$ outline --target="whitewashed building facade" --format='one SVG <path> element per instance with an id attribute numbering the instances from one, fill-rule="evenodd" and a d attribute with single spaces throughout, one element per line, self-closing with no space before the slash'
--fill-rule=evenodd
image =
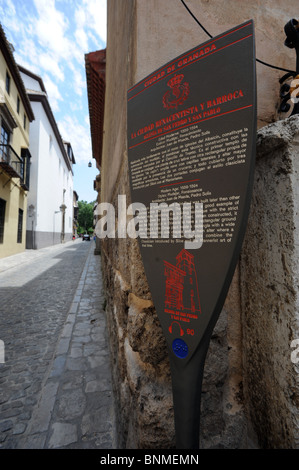
<path id="1" fill-rule="evenodd" d="M 60 134 L 49 103 L 45 87 L 41 78 L 19 65 L 20 73 L 25 85 L 35 117 L 30 129 L 31 174 L 30 189 L 28 195 L 28 204 L 26 248 L 31 249 L 37 249 L 71 240 L 73 233 L 73 172 L 72 168 L 75 161 L 71 145 L 63 140 Z"/>

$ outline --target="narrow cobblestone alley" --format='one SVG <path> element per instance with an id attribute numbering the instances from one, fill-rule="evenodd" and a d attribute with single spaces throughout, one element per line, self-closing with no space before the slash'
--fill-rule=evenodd
<path id="1" fill-rule="evenodd" d="M 116 449 L 114 426 L 114 412 L 105 316 L 102 291 L 100 257 L 93 254 L 94 242 L 84 242 L 78 240 L 36 251 L 29 251 L 0 261 L 0 338 L 5 344 L 5 362 L 0 364 L 0 449 L 47 449 L 62 448 L 85 449 Z"/>

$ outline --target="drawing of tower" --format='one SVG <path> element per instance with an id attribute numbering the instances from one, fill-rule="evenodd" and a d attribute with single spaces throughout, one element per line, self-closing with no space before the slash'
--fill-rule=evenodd
<path id="1" fill-rule="evenodd" d="M 183 297 L 184 277 L 186 273 L 175 266 L 165 261 L 164 262 L 165 269 L 164 273 L 166 276 L 166 285 L 165 308 L 183 309 Z"/>
<path id="2" fill-rule="evenodd" d="M 194 261 L 194 256 L 189 252 L 185 248 L 176 256 L 176 267 L 185 272 L 186 274 L 185 278 L 183 296 L 183 300 L 184 308 L 189 309 L 193 312 L 197 311 L 201 312 L 199 296 L 197 276 Z"/>
<path id="3" fill-rule="evenodd" d="M 176 265 L 172 265 L 172 264 L 164 260 L 164 273 L 166 277 L 165 304 L 165 308 L 170 308 L 178 310 L 188 310 L 192 313 L 196 314 L 201 312 L 198 288 L 197 276 L 194 261 L 194 256 L 186 250 L 184 249 L 176 256 Z"/>

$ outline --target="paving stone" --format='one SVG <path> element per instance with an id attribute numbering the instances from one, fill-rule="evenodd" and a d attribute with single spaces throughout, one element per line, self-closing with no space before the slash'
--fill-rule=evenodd
<path id="1" fill-rule="evenodd" d="M 70 337 L 72 333 L 73 328 L 73 324 L 69 323 L 66 323 L 64 326 L 62 333 L 62 337 Z"/>
<path id="2" fill-rule="evenodd" d="M 81 415 L 85 409 L 86 401 L 85 395 L 81 389 L 77 389 L 73 390 L 64 391 L 62 395 L 57 399 L 57 405 L 56 416 L 63 421 L 64 420 L 71 420 Z"/>
<path id="3" fill-rule="evenodd" d="M 13 449 L 78 448 L 114 448 L 115 440 L 113 397 L 107 343 L 105 335 L 106 319 L 103 310 L 100 257 L 93 255 L 92 246 L 75 242 L 69 245 L 52 247 L 38 252 L 22 254 L 23 263 L 21 271 L 17 262 L 9 269 L 0 269 L 0 285 L 1 309 L 0 324 L 1 338 L 5 345 L 5 363 L 0 365 L 0 448 Z"/>
<path id="4" fill-rule="evenodd" d="M 47 431 L 50 423 L 51 414 L 55 401 L 59 383 L 57 382 L 48 382 L 43 389 L 42 396 L 37 408 L 35 408 L 33 418 L 30 424 L 30 429 L 32 434 L 34 433 Z"/>
<path id="5" fill-rule="evenodd" d="M 81 430 L 83 436 L 89 437 L 93 436 L 98 436 L 102 433 L 106 433 L 112 430 L 112 424 L 110 414 L 110 410 L 106 408 L 102 408 L 93 412 L 89 414 L 85 414 L 82 420 Z"/>
<path id="6" fill-rule="evenodd" d="M 86 393 L 99 392 L 109 390 L 111 390 L 111 381 L 107 379 L 102 379 L 100 380 L 95 380 L 88 382 L 87 382 L 85 390 Z"/>
<path id="7" fill-rule="evenodd" d="M 65 365 L 66 359 L 66 355 L 64 354 L 65 355 L 60 355 L 56 357 L 53 364 L 53 368 L 50 375 L 51 377 L 60 376 L 63 371 Z"/>
<path id="8" fill-rule="evenodd" d="M 91 368 L 98 368 L 103 366 L 104 364 L 105 366 L 106 361 L 105 357 L 104 357 L 100 355 L 95 355 L 87 357 L 87 359 L 88 363 Z"/>
<path id="9" fill-rule="evenodd" d="M 70 309 L 70 313 L 76 313 L 78 308 L 78 304 L 79 306 L 78 302 L 74 302 L 73 304 L 72 302 L 72 305 Z"/>
<path id="10" fill-rule="evenodd" d="M 22 423 L 18 423 L 13 429 L 13 435 L 23 434 L 27 426 L 26 424 Z"/>
<path id="11" fill-rule="evenodd" d="M 73 346 L 78 347 L 83 347 L 85 345 L 90 343 L 91 339 L 89 336 L 73 336 L 72 341 Z"/>
<path id="12" fill-rule="evenodd" d="M 57 350 L 57 354 L 62 355 L 60 354 L 65 354 L 68 350 L 70 342 L 70 337 L 68 338 L 61 338 L 59 342 Z"/>
<path id="13" fill-rule="evenodd" d="M 77 429 L 76 425 L 67 423 L 59 423 L 61 422 L 52 424 L 52 435 L 49 442 L 49 448 L 60 448 L 72 443 L 76 442 L 78 438 Z"/>
<path id="14" fill-rule="evenodd" d="M 70 353 L 70 357 L 73 358 L 77 358 L 82 357 L 83 353 L 82 347 L 72 347 Z"/>
<path id="15" fill-rule="evenodd" d="M 70 371 L 84 371 L 86 368 L 86 363 L 84 359 L 80 358 L 73 358 L 69 357 L 66 363 L 66 369 Z"/>
<path id="16" fill-rule="evenodd" d="M 4 432 L 9 430 L 12 429 L 13 425 L 13 422 L 10 420 L 6 421 L 4 421 L 0 423 L 0 432 Z"/>
<path id="17" fill-rule="evenodd" d="M 66 374 L 64 374 L 63 381 L 62 381 L 60 386 L 61 390 L 68 390 L 68 389 L 72 390 L 75 388 L 79 388 L 77 387 L 82 386 L 83 381 L 84 383 L 84 378 L 83 374 L 78 374 L 74 375 L 72 371 L 71 376 L 66 376 Z"/>

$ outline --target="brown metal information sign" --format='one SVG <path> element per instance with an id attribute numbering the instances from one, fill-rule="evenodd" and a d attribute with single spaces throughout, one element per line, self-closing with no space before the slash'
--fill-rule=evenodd
<path id="1" fill-rule="evenodd" d="M 204 360 L 213 328 L 221 311 L 236 265 L 245 231 L 250 202 L 254 169 L 256 134 L 256 101 L 254 33 L 253 22 L 248 21 L 179 56 L 138 83 L 128 91 L 128 149 L 132 202 L 132 223 L 138 236 L 146 274 L 154 302 L 169 349 L 172 374 L 178 448 L 196 448 L 198 440 L 200 393 Z"/>

